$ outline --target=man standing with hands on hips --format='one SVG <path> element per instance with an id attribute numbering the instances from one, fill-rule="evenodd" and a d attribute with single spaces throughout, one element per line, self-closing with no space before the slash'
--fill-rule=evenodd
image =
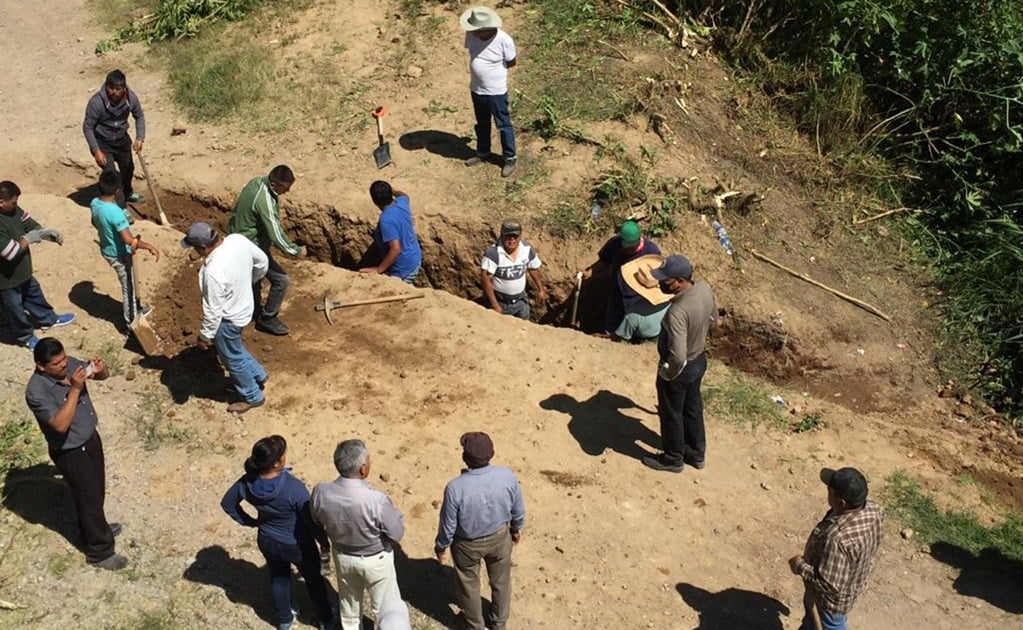
<path id="1" fill-rule="evenodd" d="M 666 258 L 662 266 L 650 270 L 651 276 L 659 281 L 660 291 L 674 296 L 662 321 L 658 344 L 659 362 L 656 385 L 663 452 L 655 457 L 642 457 L 642 463 L 652 469 L 680 473 L 685 464 L 701 470 L 705 465 L 706 443 L 701 392 L 701 382 L 707 367 L 706 338 L 711 324 L 718 317 L 713 291 L 706 282 L 692 282 L 693 266 L 688 259 L 680 255 L 673 255 Z"/>
<path id="2" fill-rule="evenodd" d="M 461 437 L 462 458 L 467 468 L 445 488 L 435 549 L 437 560 L 443 564 L 447 549 L 451 547 L 456 576 L 455 602 L 462 611 L 465 630 L 504 630 L 510 615 L 512 548 L 520 542 L 525 518 L 524 502 L 518 481 L 511 469 L 489 465 L 495 451 L 491 438 L 484 432 L 468 432 Z M 485 562 L 492 593 L 491 624 L 484 624 L 480 594 L 480 562 Z"/>
<path id="3" fill-rule="evenodd" d="M 70 488 L 78 518 L 78 524 L 87 561 L 90 565 L 109 570 L 123 569 L 128 563 L 127 558 L 115 552 L 115 537 L 121 532 L 121 525 L 107 522 L 104 509 L 105 495 L 105 464 L 102 440 L 97 430 L 98 418 L 86 384 L 87 379 L 104 380 L 110 375 L 102 358 L 94 357 L 88 363 L 67 355 L 60 341 L 52 337 L 39 339 L 33 349 L 35 371 L 29 380 L 26 390 L 26 402 L 33 413 L 47 442 L 50 457 Z"/>
<path id="4" fill-rule="evenodd" d="M 502 146 L 502 177 L 510 177 L 516 170 L 517 160 L 515 134 L 510 117 L 507 84 L 508 70 L 517 64 L 517 53 L 513 38 L 500 28 L 502 21 L 495 11 L 486 7 L 471 7 L 460 16 L 460 26 L 466 32 L 465 45 L 468 51 L 470 62 L 470 88 L 476 123 L 475 127 L 477 142 L 476 155 L 465 161 L 466 166 L 474 166 L 490 160 L 491 151 L 491 117 L 497 126 Z"/>

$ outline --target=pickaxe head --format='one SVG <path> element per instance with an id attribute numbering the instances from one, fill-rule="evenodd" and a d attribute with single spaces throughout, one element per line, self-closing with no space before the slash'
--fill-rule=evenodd
<path id="1" fill-rule="evenodd" d="M 325 293 L 323 297 L 323 307 L 324 313 L 329 325 L 333 325 L 331 314 L 331 310 L 332 304 L 329 295 L 329 293 Z"/>

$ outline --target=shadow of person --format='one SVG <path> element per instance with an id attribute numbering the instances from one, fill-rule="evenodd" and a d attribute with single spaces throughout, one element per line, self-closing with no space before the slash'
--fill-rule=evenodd
<path id="1" fill-rule="evenodd" d="M 5 477 L 3 489 L 3 506 L 28 522 L 41 525 L 59 534 L 75 547 L 80 548 L 82 542 L 77 524 L 77 515 L 69 488 L 59 475 L 57 468 L 47 463 L 9 470 Z"/>
<path id="2" fill-rule="evenodd" d="M 69 299 L 74 305 L 88 313 L 91 317 L 104 320 L 114 324 L 118 331 L 124 332 L 127 328 L 124 322 L 122 303 L 110 295 L 96 293 L 94 282 L 86 280 L 74 284 L 69 293 Z"/>
<path id="3" fill-rule="evenodd" d="M 401 547 L 396 545 L 394 549 L 394 556 L 399 585 L 402 596 L 408 603 L 446 628 L 454 627 L 456 617 L 447 603 L 451 600 L 454 576 L 454 569 L 450 566 L 439 563 L 434 557 L 422 558 L 410 558 Z"/>
<path id="4" fill-rule="evenodd" d="M 463 161 L 476 155 L 475 150 L 469 146 L 469 138 L 456 135 L 448 132 L 436 130 L 421 130 L 403 134 L 399 139 L 400 146 L 405 150 L 412 151 L 424 149 L 430 153 L 446 158 Z"/>
<path id="5" fill-rule="evenodd" d="M 937 542 L 931 545 L 930 553 L 936 559 L 960 570 L 960 574 L 953 583 L 955 590 L 962 595 L 981 599 L 1012 614 L 1023 614 L 1023 599 L 1020 595 L 1023 590 L 1023 562 L 1006 556 L 998 549 L 989 547 L 982 550 L 977 554 L 956 545 L 945 542 Z"/>
<path id="6" fill-rule="evenodd" d="M 691 584 L 681 583 L 675 585 L 684 602 L 699 613 L 699 623 L 698 630 L 733 630 L 739 628 L 746 630 L 783 630 L 784 626 L 780 617 L 790 615 L 790 609 L 779 601 L 764 594 L 737 588 L 729 588 L 719 592 L 713 593 Z"/>
<path id="7" fill-rule="evenodd" d="M 579 401 L 569 395 L 561 393 L 555 394 L 540 402 L 539 406 L 543 409 L 565 413 L 570 416 L 568 429 L 586 454 L 599 457 L 608 448 L 627 456 L 637 459 L 652 454 L 635 443 L 639 440 L 654 450 L 659 449 L 660 439 L 656 433 L 636 419 L 621 413 L 621 409 L 635 408 L 646 413 L 656 413 L 636 405 L 630 398 L 605 390 L 601 390 L 585 401 Z"/>
<path id="8" fill-rule="evenodd" d="M 212 545 L 199 550 L 196 554 L 194 562 L 184 571 L 182 577 L 190 581 L 223 589 L 226 597 L 233 603 L 249 606 L 260 619 L 272 624 L 276 624 L 270 593 L 269 574 L 265 569 L 243 559 L 233 558 L 222 546 Z M 297 597 L 303 589 L 296 589 L 292 591 Z"/>
<path id="9" fill-rule="evenodd" d="M 231 382 L 220 365 L 215 349 L 203 350 L 191 345 L 172 357 L 160 356 L 146 356 L 140 362 L 140 366 L 147 369 L 161 370 L 160 380 L 176 404 L 184 404 L 191 397 L 206 399 L 218 402 L 229 402 L 237 399 Z"/>
<path id="10" fill-rule="evenodd" d="M 91 201 L 95 198 L 99 197 L 100 193 L 98 183 L 92 183 L 78 189 L 67 195 L 67 198 L 83 208 L 91 208 Z M 123 191 L 119 190 L 116 197 L 115 202 L 122 208 L 126 208 L 126 200 Z"/>

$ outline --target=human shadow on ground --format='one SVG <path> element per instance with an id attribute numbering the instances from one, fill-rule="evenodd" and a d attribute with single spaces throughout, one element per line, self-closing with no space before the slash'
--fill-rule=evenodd
<path id="1" fill-rule="evenodd" d="M 408 603 L 446 628 L 455 627 L 456 618 L 448 604 L 451 599 L 454 580 L 454 569 L 450 566 L 439 563 L 434 557 L 422 558 L 410 558 L 401 547 L 396 545 L 394 549 L 394 556 L 400 591 L 403 597 Z"/>
<path id="2" fill-rule="evenodd" d="M 160 381 L 166 388 L 176 404 L 184 404 L 191 397 L 206 399 L 218 402 L 231 402 L 238 399 L 231 382 L 225 375 L 214 349 L 202 350 L 193 346 L 184 349 L 174 356 L 147 356 L 140 361 L 140 367 L 161 371 Z"/>
<path id="3" fill-rule="evenodd" d="M 699 623 L 698 630 L 733 630 L 739 628 L 746 630 L 783 630 L 784 626 L 780 616 L 789 616 L 791 610 L 781 602 L 762 593 L 734 588 L 730 588 L 714 593 L 691 584 L 679 583 L 675 587 L 685 603 L 699 613 Z"/>
<path id="4" fill-rule="evenodd" d="M 585 401 L 580 401 L 567 394 L 561 393 L 555 394 L 540 402 L 540 408 L 568 414 L 570 418 L 568 428 L 584 452 L 592 456 L 600 456 L 609 448 L 626 456 L 638 459 L 652 454 L 635 443 L 640 441 L 655 451 L 659 446 L 661 440 L 656 433 L 636 419 L 624 414 L 619 410 L 633 408 L 652 414 L 657 413 L 636 405 L 630 398 L 605 390 L 601 390 Z"/>
<path id="5" fill-rule="evenodd" d="M 72 303 L 95 319 L 100 319 L 111 323 L 120 331 L 127 330 L 124 322 L 122 305 L 120 301 L 109 295 L 97 293 L 93 281 L 84 280 L 73 285 L 69 293 L 69 298 Z"/>
<path id="6" fill-rule="evenodd" d="M 1023 590 L 1023 562 L 1006 556 L 997 548 L 985 548 L 977 554 L 956 545 L 945 542 L 937 542 L 931 545 L 930 552 L 935 559 L 961 570 L 953 585 L 955 591 L 964 596 L 979 598 L 1007 612 L 1014 614 L 1023 614 L 1023 599 L 1020 595 Z"/>
<path id="7" fill-rule="evenodd" d="M 28 522 L 41 525 L 59 534 L 76 547 L 81 547 L 81 540 L 77 525 L 77 515 L 69 488 L 60 476 L 58 469 L 51 463 L 31 465 L 25 468 L 12 468 L 5 476 L 3 490 L 3 506 Z"/>
<path id="8" fill-rule="evenodd" d="M 265 568 L 243 559 L 233 558 L 221 545 L 212 545 L 199 550 L 196 554 L 194 562 L 184 571 L 182 577 L 190 581 L 221 588 L 230 602 L 251 607 L 258 617 L 268 623 L 276 625 L 270 590 L 269 575 Z M 297 589 L 293 583 L 293 596 L 298 600 L 304 590 L 304 585 Z M 305 610 L 312 610 L 307 600 L 299 604 L 305 603 Z"/>
<path id="9" fill-rule="evenodd" d="M 430 153 L 449 159 L 460 160 L 465 160 L 475 155 L 475 150 L 469 146 L 469 138 L 458 136 L 449 132 L 434 130 L 421 130 L 403 134 L 399 139 L 400 146 L 405 150 L 412 151 L 424 149 Z"/>
<path id="10" fill-rule="evenodd" d="M 67 195 L 67 198 L 83 208 L 91 208 L 91 201 L 100 195 L 98 183 L 93 183 L 80 188 Z M 118 191 L 115 201 L 121 208 L 125 208 L 127 204 L 123 191 Z"/>

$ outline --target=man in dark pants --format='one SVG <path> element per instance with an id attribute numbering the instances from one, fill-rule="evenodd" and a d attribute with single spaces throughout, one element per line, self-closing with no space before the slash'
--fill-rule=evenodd
<path id="1" fill-rule="evenodd" d="M 250 180 L 240 193 L 230 220 L 228 232 L 232 234 L 242 234 L 259 247 L 268 257 L 269 267 L 265 276 L 270 285 L 266 299 L 262 304 L 262 279 L 253 284 L 253 294 L 256 308 L 255 327 L 259 331 L 275 335 L 288 335 L 291 329 L 280 320 L 279 315 L 291 279 L 271 254 L 271 244 L 287 255 L 299 259 L 306 258 L 307 248 L 294 243 L 285 232 L 281 223 L 279 208 L 279 197 L 289 192 L 295 180 L 294 172 L 286 165 L 281 164 L 273 168 L 268 175 Z"/>
<path id="2" fill-rule="evenodd" d="M 643 464 L 653 469 L 680 473 L 685 463 L 700 470 L 705 466 L 706 442 L 700 384 L 707 367 L 706 348 L 706 336 L 711 323 L 717 319 L 717 311 L 712 290 L 706 282 L 692 282 L 693 267 L 689 260 L 679 255 L 668 256 L 660 267 L 651 270 L 651 275 L 659 281 L 661 291 L 674 296 L 662 322 L 658 342 L 659 364 L 656 384 L 663 452 L 655 457 L 643 457 Z"/>
<path id="3" fill-rule="evenodd" d="M 463 435 L 460 440 L 463 450 L 462 460 L 468 467 L 445 488 L 435 549 L 437 560 L 443 564 L 447 548 L 451 546 L 456 575 L 456 603 L 462 611 L 465 630 L 504 630 L 510 614 L 512 550 L 521 540 L 525 511 L 521 489 L 511 469 L 489 465 L 495 451 L 490 437 L 484 432 L 471 432 Z M 492 593 L 491 624 L 484 624 L 480 594 L 480 562 L 485 563 Z"/>
<path id="4" fill-rule="evenodd" d="M 120 70 L 113 70 L 107 76 L 103 87 L 92 96 L 88 102 L 83 123 L 83 132 L 88 144 L 90 152 L 98 165 L 104 170 L 112 170 L 116 167 L 120 171 L 123 193 L 127 202 L 140 203 L 146 199 L 133 191 L 134 165 L 132 151 L 141 151 L 145 140 L 146 128 L 144 113 L 138 96 L 126 86 L 126 75 Z M 135 118 L 136 136 L 134 143 L 128 133 L 128 119 L 129 113 Z"/>
<path id="5" fill-rule="evenodd" d="M 86 558 L 89 564 L 108 570 L 119 570 L 127 565 L 127 558 L 115 552 L 114 538 L 120 533 L 121 525 L 107 522 L 104 510 L 105 490 L 105 466 L 102 442 L 96 428 L 98 419 L 86 385 L 87 379 L 104 380 L 109 376 L 107 367 L 101 358 L 95 356 L 88 363 L 66 355 L 61 342 L 51 336 L 39 340 L 33 351 L 36 368 L 27 385 L 26 399 L 48 443 L 50 457 L 69 485 L 75 505 Z"/>

